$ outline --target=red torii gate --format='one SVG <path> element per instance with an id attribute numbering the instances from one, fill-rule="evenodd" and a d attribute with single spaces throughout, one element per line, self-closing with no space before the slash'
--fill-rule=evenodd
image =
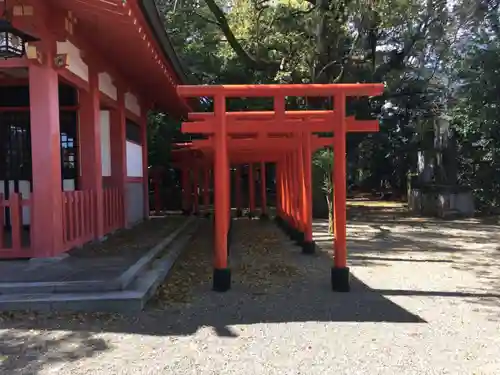
<path id="1" fill-rule="evenodd" d="M 232 155 L 233 161 L 248 162 L 260 158 L 260 162 L 275 161 L 277 165 L 277 181 L 279 196 L 277 207 L 278 218 L 304 234 L 303 249 L 307 252 L 315 251 L 312 239 L 312 218 L 311 159 L 313 147 L 313 133 L 333 132 L 334 166 L 334 262 L 331 272 L 332 289 L 338 291 L 349 291 L 349 269 L 347 265 L 346 236 L 346 131 L 378 131 L 378 123 L 373 121 L 358 121 L 346 116 L 346 96 L 375 96 L 383 93 L 383 84 L 303 84 L 293 85 L 231 85 L 209 86 L 177 86 L 178 95 L 185 98 L 213 97 L 214 101 L 214 113 L 190 113 L 187 119 L 195 122 L 183 122 L 182 131 L 186 133 L 199 133 L 209 135 L 210 139 L 193 141 L 193 148 L 207 156 L 213 158 L 214 165 L 215 233 L 213 289 L 217 291 L 228 291 L 231 283 L 231 274 L 228 265 L 228 238 L 230 214 L 230 195 L 229 160 Z M 274 111 L 226 112 L 226 97 L 274 97 Z M 334 110 L 285 111 L 285 99 L 289 96 L 316 97 L 334 97 Z M 293 139 L 289 147 L 279 148 L 277 138 L 281 142 Z M 254 150 L 263 154 L 243 156 L 245 150 L 250 151 Z M 241 148 L 241 142 L 249 142 L 247 148 Z M 261 153 L 265 150 L 273 155 Z"/>

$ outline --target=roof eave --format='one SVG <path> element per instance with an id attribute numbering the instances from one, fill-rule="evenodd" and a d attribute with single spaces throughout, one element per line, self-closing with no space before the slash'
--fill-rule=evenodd
<path id="1" fill-rule="evenodd" d="M 165 30 L 163 23 L 160 17 L 154 0 L 139 0 L 138 2 L 146 21 L 149 25 L 155 37 L 161 48 L 165 58 L 170 62 L 179 81 L 178 84 L 187 84 L 188 80 L 186 74 L 182 68 L 182 65 Z"/>

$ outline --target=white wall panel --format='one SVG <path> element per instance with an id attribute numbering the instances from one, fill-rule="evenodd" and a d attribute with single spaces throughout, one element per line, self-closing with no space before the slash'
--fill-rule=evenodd
<path id="1" fill-rule="evenodd" d="M 141 110 L 137 97 L 135 96 L 131 93 L 127 92 L 125 95 L 125 105 L 126 109 L 127 109 L 136 115 L 139 116 L 141 115 Z"/>
<path id="2" fill-rule="evenodd" d="M 79 49 L 69 41 L 63 42 L 57 42 L 57 54 L 67 54 L 69 58 L 67 69 L 71 72 L 85 81 L 88 82 L 89 78 L 89 72 L 87 64 L 83 61 L 81 57 L 81 53 Z"/>
<path id="3" fill-rule="evenodd" d="M 143 177 L 142 152 L 142 146 L 128 141 L 126 142 L 127 176 L 130 177 Z"/>
<path id="4" fill-rule="evenodd" d="M 104 110 L 100 110 L 101 141 L 102 176 L 111 176 L 111 147 L 110 124 L 110 111 Z"/>
<path id="5" fill-rule="evenodd" d="M 104 72 L 103 73 L 99 73 L 98 80 L 99 78 L 99 90 L 106 95 L 114 100 L 117 100 L 118 94 L 116 86 L 113 83 L 113 79 L 108 73 Z"/>

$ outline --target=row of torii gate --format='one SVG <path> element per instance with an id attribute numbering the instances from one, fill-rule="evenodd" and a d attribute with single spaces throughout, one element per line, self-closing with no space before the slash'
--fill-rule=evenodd
<path id="1" fill-rule="evenodd" d="M 383 84 L 288 84 L 284 85 L 254 85 L 178 86 L 177 91 L 181 97 L 198 99 L 210 96 L 214 101 L 214 113 L 189 113 L 188 120 L 182 124 L 182 133 L 203 134 L 208 138 L 177 145 L 173 159 L 182 171 L 183 205 L 185 211 L 198 210 L 198 191 L 203 191 L 203 205 L 210 205 L 209 189 L 211 176 L 213 175 L 215 228 L 213 289 L 217 291 L 228 291 L 231 285 L 231 273 L 228 267 L 228 240 L 231 216 L 231 188 L 230 167 L 236 168 L 235 181 L 235 196 L 237 213 L 241 213 L 241 166 L 249 164 L 249 206 L 251 214 L 255 209 L 255 188 L 254 165 L 261 164 L 261 212 L 263 217 L 267 217 L 265 163 L 276 163 L 276 219 L 302 246 L 304 253 L 313 253 L 315 249 L 312 226 L 312 154 L 318 149 L 329 146 L 333 147 L 334 159 L 333 173 L 334 193 L 334 257 L 331 272 L 332 290 L 349 292 L 349 269 L 347 265 L 346 228 L 346 132 L 378 132 L 378 120 L 360 121 L 346 115 L 346 97 L 376 96 L 383 94 Z M 229 112 L 226 108 L 226 98 L 255 97 L 274 98 L 274 111 Z M 333 110 L 306 110 L 286 111 L 285 106 L 286 97 L 318 97 L 333 98 Z M 320 137 L 314 133 L 333 133 L 333 137 Z"/>

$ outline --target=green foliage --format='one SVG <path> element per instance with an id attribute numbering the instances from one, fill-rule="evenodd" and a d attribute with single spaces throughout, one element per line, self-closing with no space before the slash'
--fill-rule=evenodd
<path id="1" fill-rule="evenodd" d="M 453 109 L 454 121 L 453 126 L 458 138 L 460 172 L 459 177 L 463 183 L 469 185 L 474 189 L 480 205 L 486 208 L 491 207 L 498 207 L 500 203 L 500 143 L 500 104 L 498 100 L 498 92 L 500 92 L 500 43 L 497 38 L 483 32 L 476 35 L 470 41 L 471 45 L 467 49 L 458 63 L 455 78 L 459 85 L 455 94 L 455 105 Z"/>
<path id="2" fill-rule="evenodd" d="M 408 173 L 417 171 L 417 150 L 434 150 L 437 156 L 441 151 L 435 129 L 436 118 L 443 115 L 451 115 L 453 144 L 458 162 L 458 182 L 473 186 L 479 201 L 486 205 L 496 205 L 500 190 L 500 147 L 498 94 L 500 83 L 498 63 L 500 55 L 499 36 L 499 0 L 460 0 L 452 2 L 441 0 L 219 0 L 157 0 L 158 7 L 165 20 L 165 27 L 188 72 L 191 83 L 276 83 L 383 82 L 387 86 L 383 96 L 372 100 L 358 99 L 348 101 L 348 113 L 359 118 L 380 118 L 380 132 L 373 134 L 350 134 L 347 140 L 349 180 L 370 189 L 387 185 L 404 193 Z M 179 123 L 158 114 L 151 116 L 150 163 L 168 164 L 169 143 L 182 137 L 179 131 Z M 229 101 L 230 110 L 267 109 L 273 105 L 269 99 L 241 99 Z M 287 98 L 288 108 L 324 107 L 328 103 L 309 98 Z M 331 170 L 327 164 L 332 151 L 322 151 L 315 155 L 315 170 Z"/>
<path id="3" fill-rule="evenodd" d="M 316 152 L 313 157 L 313 165 L 316 169 L 314 174 L 320 178 L 314 180 L 316 181 L 320 181 L 322 190 L 325 195 L 333 195 L 333 180 L 332 182 L 333 162 L 334 158 L 332 149 L 326 148 L 327 149 L 322 149 Z"/>

